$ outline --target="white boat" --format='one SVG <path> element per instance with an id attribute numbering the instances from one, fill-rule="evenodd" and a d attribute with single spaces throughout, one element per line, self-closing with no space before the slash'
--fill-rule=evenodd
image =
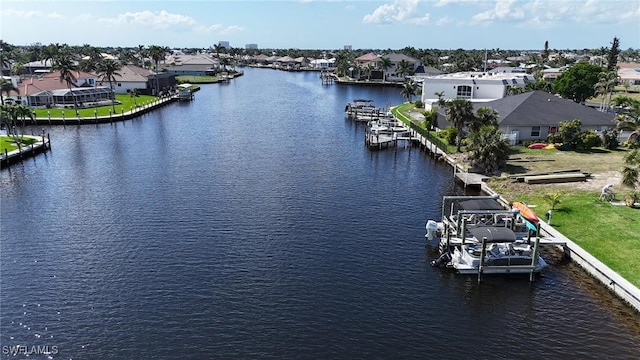
<path id="1" fill-rule="evenodd" d="M 508 228 L 486 227 L 478 227 L 469 230 L 473 237 L 472 240 L 454 248 L 449 265 L 460 274 L 525 274 L 538 273 L 548 265 L 540 256 L 538 250 L 539 245 L 537 241 L 533 243 L 517 239 L 515 233 Z"/>
<path id="2" fill-rule="evenodd" d="M 352 117 L 359 121 L 367 121 L 381 118 L 385 113 L 382 109 L 377 107 L 373 105 L 373 100 L 363 99 L 355 99 L 353 102 L 349 103 L 345 106 L 345 111 L 348 117 Z"/>
<path id="3" fill-rule="evenodd" d="M 533 275 L 547 266 L 546 262 L 539 256 L 540 233 L 538 224 L 529 221 L 521 215 L 519 209 L 506 209 L 498 202 L 497 197 L 487 196 L 445 196 L 443 200 L 442 221 L 429 220 L 426 227 L 427 231 L 426 237 L 430 240 L 438 238 L 440 256 L 432 262 L 432 266 L 440 266 L 450 268 L 461 274 L 479 274 L 479 280 L 482 274 L 502 274 L 525 273 Z"/>

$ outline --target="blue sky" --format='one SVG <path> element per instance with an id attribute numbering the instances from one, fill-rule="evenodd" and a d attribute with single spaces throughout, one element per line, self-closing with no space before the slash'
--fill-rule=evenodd
<path id="1" fill-rule="evenodd" d="M 417 48 L 462 49 L 541 49 L 547 40 L 551 49 L 575 49 L 609 47 L 614 36 L 620 38 L 621 49 L 640 48 L 640 0 L 398 0 L 376 1 L 308 0 L 239 0 L 231 1 L 209 0 L 164 1 L 160 0 L 47 1 L 43 0 L 1 0 L 0 5 L 0 39 L 15 45 L 66 43 L 73 45 L 116 46 L 158 45 L 174 47 L 209 47 L 221 41 L 229 41 L 232 47 L 242 47 L 251 42 L 262 48 L 337 49 L 349 44 L 355 49 L 399 49 L 409 46 Z"/>

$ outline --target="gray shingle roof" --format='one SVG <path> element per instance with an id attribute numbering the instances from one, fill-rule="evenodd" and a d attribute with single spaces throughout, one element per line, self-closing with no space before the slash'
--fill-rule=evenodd
<path id="1" fill-rule="evenodd" d="M 534 91 L 530 92 L 506 97 L 483 104 L 475 104 L 474 109 L 484 106 L 489 106 L 496 110 L 500 115 L 498 122 L 502 126 L 555 126 L 561 121 L 569 121 L 576 118 L 581 120 L 583 126 L 612 126 L 615 114 L 601 112 L 570 100 L 564 99 L 542 91 Z"/>
<path id="2" fill-rule="evenodd" d="M 533 91 L 525 93 L 509 96 L 493 101 L 473 104 L 474 112 L 481 107 L 490 107 L 496 110 L 499 115 L 498 122 L 500 127 L 513 126 L 556 126 L 562 121 L 570 121 L 574 119 L 580 119 L 583 126 L 613 126 L 615 114 L 601 112 L 589 107 L 553 95 L 542 91 Z M 444 129 L 449 125 L 443 108 L 438 108 L 438 126 Z"/>

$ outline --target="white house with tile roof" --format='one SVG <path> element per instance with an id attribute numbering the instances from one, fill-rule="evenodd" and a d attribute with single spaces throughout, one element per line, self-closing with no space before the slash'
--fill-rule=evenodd
<path id="1" fill-rule="evenodd" d="M 152 71 L 133 65 L 125 65 L 117 72 L 121 75 L 114 75 L 116 82 L 112 82 L 112 86 L 115 93 L 122 94 L 130 93 L 134 89 L 143 90 L 147 89 L 149 78 L 153 75 Z M 109 82 L 101 78 L 98 85 L 107 87 L 109 86 Z"/>

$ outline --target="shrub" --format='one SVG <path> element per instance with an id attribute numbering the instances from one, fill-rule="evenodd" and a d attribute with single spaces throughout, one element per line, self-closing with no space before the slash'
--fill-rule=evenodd
<path id="1" fill-rule="evenodd" d="M 586 150 L 601 146 L 602 144 L 602 139 L 592 130 L 588 130 L 590 131 L 585 131 L 580 133 L 579 140 L 576 146 L 580 149 Z"/>
<path id="2" fill-rule="evenodd" d="M 443 138 L 447 141 L 448 145 L 456 145 L 457 136 L 458 130 L 454 127 L 450 126 L 444 130 L 439 133 L 439 136 Z"/>
<path id="3" fill-rule="evenodd" d="M 616 149 L 619 145 L 618 136 L 618 131 L 616 130 L 604 130 L 602 134 L 602 140 L 603 146 L 607 149 L 612 150 Z"/>
<path id="4" fill-rule="evenodd" d="M 581 128 L 581 121 L 578 119 L 574 119 L 571 121 L 560 121 L 558 131 L 549 141 L 553 143 L 559 142 L 557 143 L 569 144 L 574 146 L 578 146 L 580 142 Z"/>
<path id="5" fill-rule="evenodd" d="M 424 103 L 420 100 L 416 100 L 415 103 L 415 107 L 418 108 L 424 108 Z"/>

